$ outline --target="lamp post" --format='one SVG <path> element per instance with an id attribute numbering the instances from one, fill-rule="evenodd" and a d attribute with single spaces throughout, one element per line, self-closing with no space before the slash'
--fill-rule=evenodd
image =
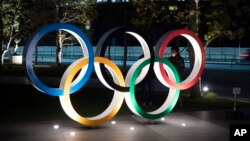
<path id="1" fill-rule="evenodd" d="M 192 5 L 191 7 L 191 11 L 190 9 L 189 14 L 192 18 L 190 19 L 192 19 L 190 24 L 195 25 L 195 28 L 193 25 L 191 28 L 192 30 L 196 30 L 195 31 L 198 35 L 198 31 L 199 17 L 199 7 L 198 3 L 199 5 L 199 0 L 191 0 Z"/>
<path id="2" fill-rule="evenodd" d="M 18 43 L 22 40 L 20 38 L 16 38 L 14 39 L 15 45 L 13 53 L 15 56 L 17 53 L 16 54 L 18 47 Z"/>
<path id="3" fill-rule="evenodd" d="M 189 17 L 189 25 L 190 30 L 194 31 L 198 36 L 198 32 L 199 16 L 199 4 L 198 6 L 199 0 L 190 0 L 190 4 Z M 202 97 L 201 96 L 201 90 L 202 92 L 201 85 L 201 79 L 200 77 L 199 82 L 197 82 L 194 86 L 190 88 L 190 94 L 192 98 Z M 195 56 L 194 55 L 194 51 L 192 47 L 189 46 L 191 46 L 189 43 L 188 47 L 187 52 L 188 50 L 190 63 L 190 68 L 193 69 Z"/>
<path id="4" fill-rule="evenodd" d="M 126 33 L 125 35 L 124 33 L 124 49 L 123 64 L 123 71 L 125 72 L 127 64 L 126 60 L 127 62 L 127 49 L 128 51 L 127 38 L 128 38 Z M 124 24 L 127 25 L 127 18 L 128 12 L 126 8 L 126 3 L 122 4 L 124 5 L 124 10 L 125 8 L 124 13 Z"/>
<path id="5" fill-rule="evenodd" d="M 199 17 L 199 4 L 198 6 L 199 0 L 195 0 L 195 6 L 196 4 L 195 10 L 196 24 L 196 31 L 198 35 L 198 31 Z"/>
<path id="6" fill-rule="evenodd" d="M 91 24 L 91 20 L 87 19 L 85 25 L 86 33 L 90 40 L 92 41 L 92 33 Z"/>

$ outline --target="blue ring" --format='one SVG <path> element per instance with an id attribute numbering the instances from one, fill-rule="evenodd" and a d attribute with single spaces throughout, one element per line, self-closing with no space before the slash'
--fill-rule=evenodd
<path id="1" fill-rule="evenodd" d="M 40 81 L 36 75 L 32 66 L 32 55 L 36 46 L 40 39 L 48 33 L 57 30 L 66 30 L 74 33 L 79 36 L 80 39 L 86 44 L 89 56 L 88 61 L 89 61 L 87 70 L 85 74 L 82 79 L 78 83 L 71 87 L 70 92 L 71 93 L 73 93 L 80 89 L 87 82 L 90 77 L 93 70 L 94 64 L 94 53 L 93 48 L 87 36 L 78 28 L 72 25 L 63 23 L 54 23 L 56 24 L 51 24 L 43 27 L 33 34 L 25 46 L 23 53 L 23 64 L 27 75 L 29 80 L 30 80 L 32 85 L 36 88 L 42 92 L 52 96 L 59 96 L 63 95 L 63 90 L 62 90 L 58 88 L 52 88 L 47 86 L 42 82 Z"/>

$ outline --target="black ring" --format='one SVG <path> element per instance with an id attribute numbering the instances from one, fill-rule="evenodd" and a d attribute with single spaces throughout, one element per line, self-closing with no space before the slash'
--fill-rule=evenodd
<path id="1" fill-rule="evenodd" d="M 104 57 L 105 56 L 105 52 L 108 44 L 108 41 L 110 41 L 110 39 L 119 33 L 124 33 L 128 31 L 131 31 L 136 33 L 140 33 L 140 36 L 143 35 L 145 36 L 141 36 L 145 39 L 149 39 L 147 38 L 146 38 L 145 34 L 142 34 L 138 29 L 129 27 L 115 27 L 106 32 L 101 38 L 97 44 L 97 48 L 95 53 L 95 57 L 96 56 Z M 109 85 L 116 90 L 122 92 L 129 92 L 129 87 L 125 87 L 118 85 L 111 80 L 108 75 L 103 64 L 100 64 L 100 66 L 101 72 L 104 78 Z M 153 71 L 154 61 L 154 56 L 155 56 L 152 44 L 152 42 L 151 41 L 149 45 L 148 43 L 151 58 L 150 61 L 150 66 L 148 72 Z M 147 73 L 145 77 L 141 82 L 136 85 L 138 85 L 140 86 L 143 82 L 144 84 L 146 80 L 150 78 L 149 73 Z M 148 40 L 147 40 L 145 41 L 150 41 Z"/>

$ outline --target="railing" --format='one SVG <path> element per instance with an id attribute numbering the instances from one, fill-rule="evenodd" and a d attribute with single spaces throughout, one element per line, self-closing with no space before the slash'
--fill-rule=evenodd
<path id="1" fill-rule="evenodd" d="M 206 53 L 206 59 L 207 61 L 236 63 L 240 63 L 245 60 L 244 59 L 243 57 L 239 57 L 241 53 L 248 53 L 250 50 L 250 48 L 243 48 L 233 47 L 235 48 L 229 47 L 209 47 L 205 49 Z M 38 61 L 48 61 L 55 62 L 56 48 L 55 46 L 38 46 L 37 49 L 37 57 Z M 67 46 L 62 48 L 62 59 L 64 60 L 68 60 L 72 59 L 72 61 L 83 56 L 83 54 L 80 47 L 78 46 Z M 123 47 L 119 46 L 111 46 L 109 50 L 109 46 L 105 53 L 106 57 L 116 61 L 121 61 L 122 63 L 123 57 Z M 143 54 L 142 48 L 137 46 L 131 46 L 129 47 L 128 48 L 128 58 L 127 56 L 128 61 L 136 61 L 139 57 L 139 56 Z M 183 57 L 185 61 L 189 61 L 188 53 L 186 48 L 180 47 L 181 52 L 181 56 Z M 165 52 L 165 56 L 168 57 L 170 56 L 170 48 L 167 48 Z M 18 54 L 22 54 L 23 48 L 22 46 L 18 48 L 17 52 Z M 34 59 L 35 57 L 35 52 L 34 54 Z M 4 56 L 6 57 L 5 59 L 9 56 Z M 95 51 L 95 46 L 94 49 Z"/>

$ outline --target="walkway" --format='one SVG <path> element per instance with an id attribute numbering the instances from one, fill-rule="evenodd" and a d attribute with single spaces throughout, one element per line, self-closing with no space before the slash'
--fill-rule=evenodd
<path id="1" fill-rule="evenodd" d="M 117 116 L 110 122 L 96 128 L 85 127 L 71 120 L 48 121 L 17 123 L 0 125 L 0 139 L 6 141 L 210 141 L 214 140 L 227 141 L 229 140 L 229 125 L 234 123 L 241 124 L 250 124 L 250 109 L 245 109 L 244 112 L 245 116 L 244 119 L 232 119 L 228 118 L 228 111 L 202 111 L 200 112 L 172 113 L 161 120 L 154 121 L 154 123 L 150 123 L 146 120 L 134 115 L 122 116 Z M 59 129 L 53 129 L 55 124 L 59 124 Z"/>

